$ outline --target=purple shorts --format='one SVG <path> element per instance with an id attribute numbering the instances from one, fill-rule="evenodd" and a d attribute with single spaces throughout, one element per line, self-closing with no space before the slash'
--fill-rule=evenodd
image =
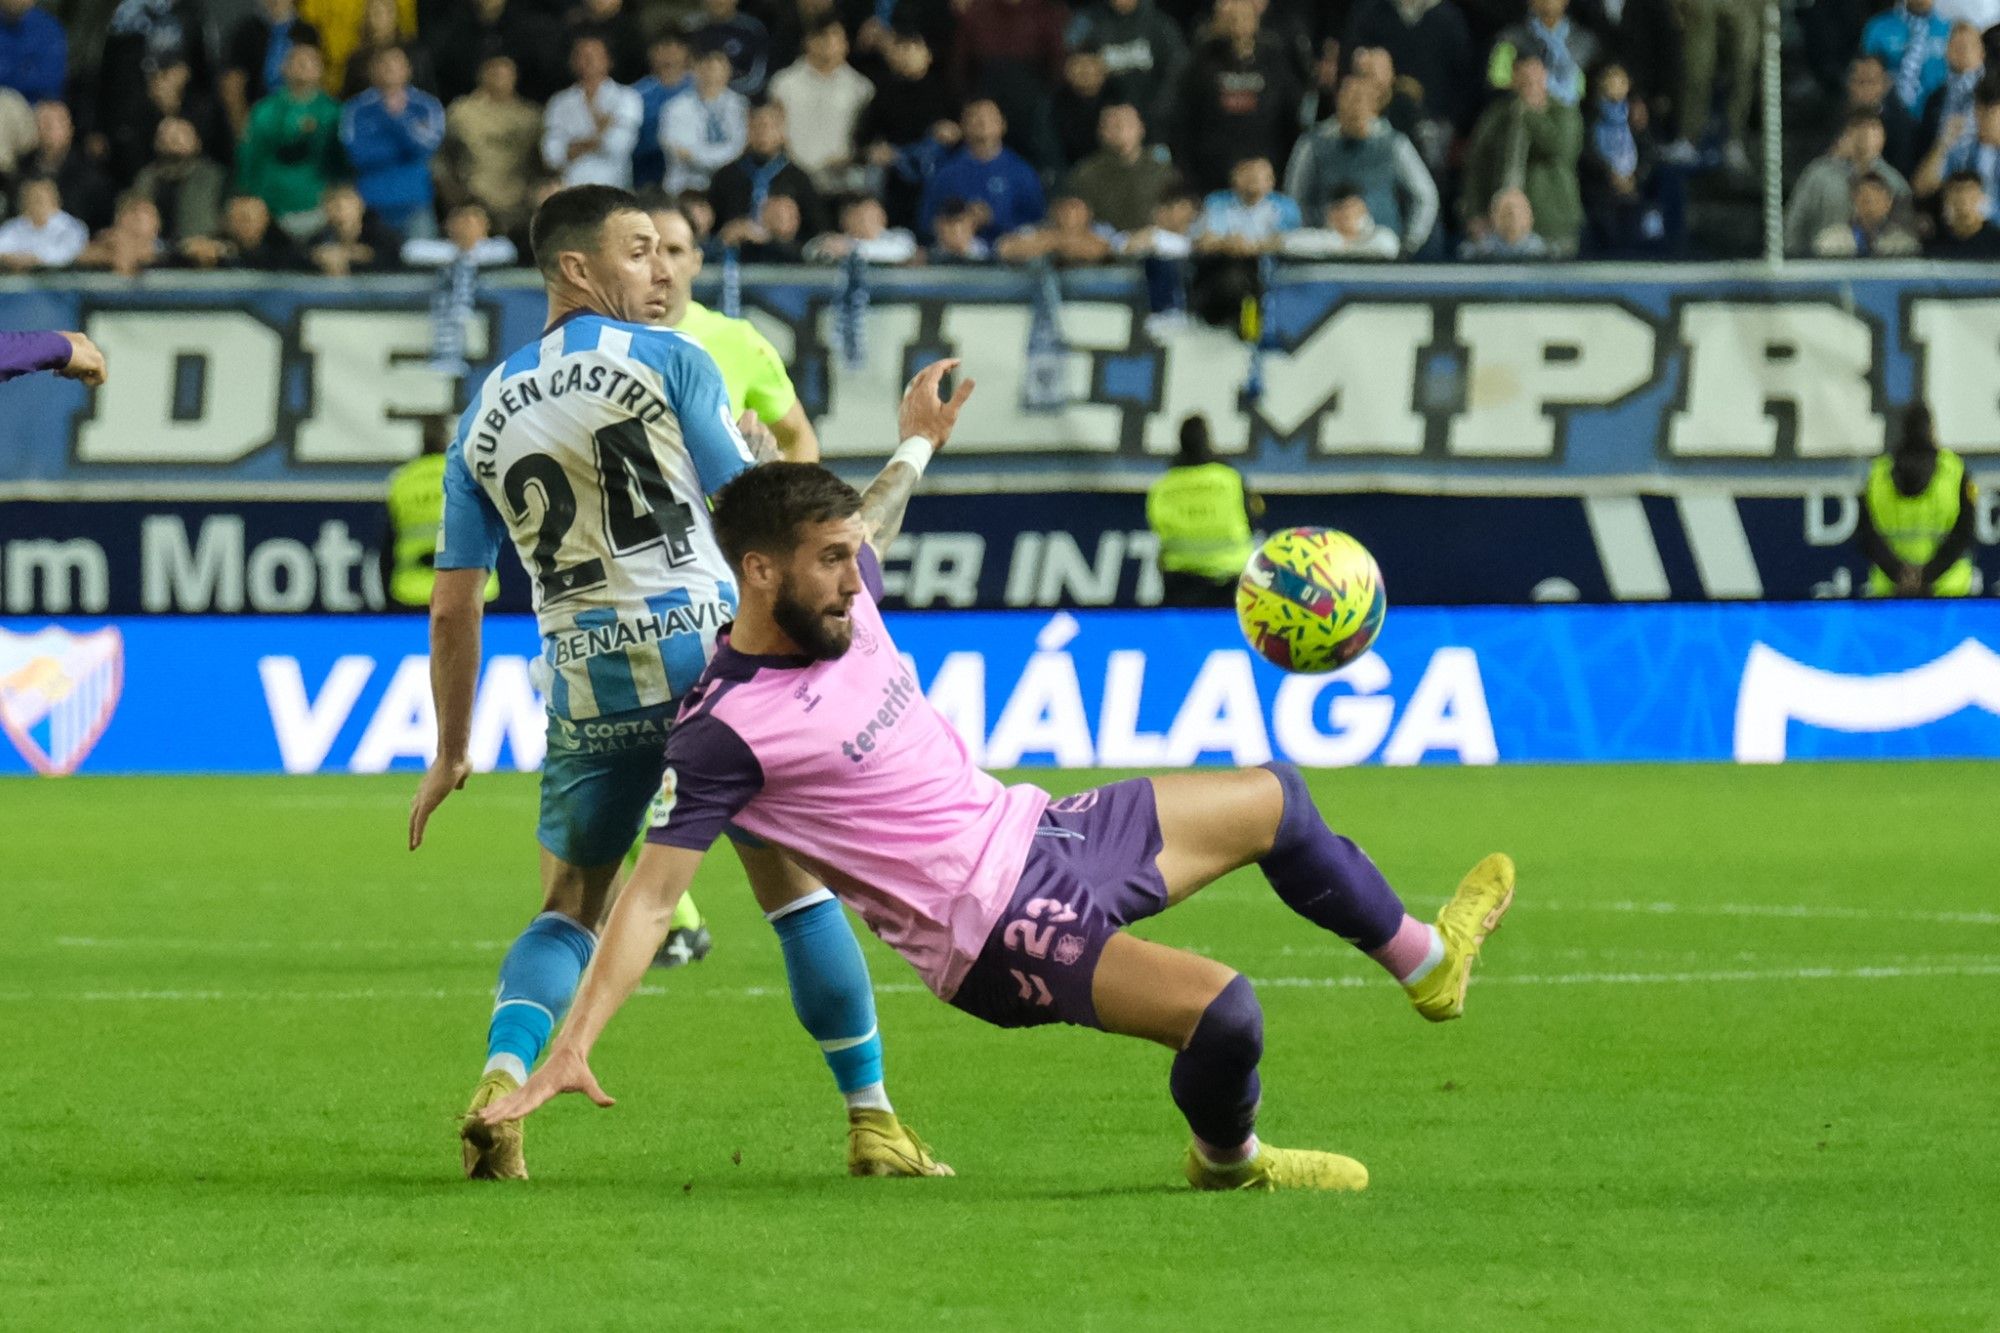
<path id="1" fill-rule="evenodd" d="M 1123 781 L 1053 801 L 1043 814 L 1015 891 L 950 1003 L 997 1027 L 1023 1027 L 1059 1022 L 1098 1028 L 1091 987 L 1099 958 L 1110 936 L 1129 923 L 1153 915 L 1167 906 L 1167 888 L 1155 862 L 1162 845 L 1152 783 L 1144 778 Z"/>

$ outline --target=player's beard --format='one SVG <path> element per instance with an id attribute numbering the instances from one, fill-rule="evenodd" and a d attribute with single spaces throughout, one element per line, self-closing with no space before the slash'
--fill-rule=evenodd
<path id="1" fill-rule="evenodd" d="M 818 661 L 834 660 L 843 656 L 851 645 L 853 636 L 852 620 L 836 621 L 823 611 L 814 609 L 796 595 L 791 581 L 788 577 L 780 587 L 772 609 L 773 619 L 806 656 Z"/>

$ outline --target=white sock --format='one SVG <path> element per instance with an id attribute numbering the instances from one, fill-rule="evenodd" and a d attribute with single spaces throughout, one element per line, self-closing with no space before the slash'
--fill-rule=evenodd
<path id="1" fill-rule="evenodd" d="M 528 1076 L 527 1069 L 519 1057 L 509 1053 L 499 1053 L 490 1057 L 482 1071 L 482 1075 L 499 1070 L 507 1072 L 519 1083 L 526 1083 Z"/>
<path id="2" fill-rule="evenodd" d="M 847 1108 L 851 1110 L 862 1109 L 870 1109 L 893 1113 L 893 1107 L 887 1096 L 884 1082 L 878 1081 L 863 1088 L 843 1094 Z"/>
<path id="3" fill-rule="evenodd" d="M 1445 945 L 1441 935 L 1434 925 L 1429 928 L 1431 940 L 1430 946 L 1425 958 L 1408 975 L 1401 979 L 1401 984 L 1406 987 L 1417 984 L 1433 970 L 1445 957 Z"/>
<path id="4" fill-rule="evenodd" d="M 1195 1153 L 1200 1160 L 1211 1169 L 1225 1171 L 1240 1169 L 1256 1159 L 1260 1149 L 1260 1143 L 1254 1133 L 1247 1142 L 1243 1156 L 1233 1161 L 1219 1163 L 1212 1160 L 1203 1150 L 1198 1140 L 1195 1146 Z"/>

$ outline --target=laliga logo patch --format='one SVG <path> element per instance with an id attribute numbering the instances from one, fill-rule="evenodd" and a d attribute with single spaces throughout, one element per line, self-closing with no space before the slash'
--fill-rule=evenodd
<path id="1" fill-rule="evenodd" d="M 2000 654 L 1970 637 L 1939 658 L 1906 671 L 1873 675 L 1850 675 L 1822 670 L 1796 661 L 1760 642 L 1752 646 L 1739 690 L 1734 727 L 1734 759 L 1740 763 L 1779 763 L 1787 757 L 1787 725 L 1793 721 L 1849 733 L 1884 733 L 1920 727 L 1974 706 L 2000 717 Z"/>
<path id="2" fill-rule="evenodd" d="M 122 692 L 123 640 L 117 628 L 106 628 L 81 635 L 52 626 L 29 635 L 0 630 L 0 725 L 24 759 L 41 775 L 71 774 L 83 763 L 109 724 Z"/>
<path id="3" fill-rule="evenodd" d="M 676 799 L 677 776 L 675 770 L 668 768 L 664 770 L 661 788 L 652 801 L 648 816 L 648 826 L 654 828 L 660 828 L 666 825 L 672 813 Z"/>

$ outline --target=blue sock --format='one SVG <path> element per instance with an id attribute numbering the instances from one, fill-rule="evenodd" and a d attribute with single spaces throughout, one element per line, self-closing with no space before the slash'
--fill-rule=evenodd
<path id="1" fill-rule="evenodd" d="M 569 1005 L 598 942 L 593 934 L 562 913 L 546 912 L 536 917 L 511 946 L 501 965 L 496 1004 L 489 1027 L 487 1069 L 503 1068 L 524 1079 L 547 1043 L 554 1026 Z"/>
<path id="2" fill-rule="evenodd" d="M 770 918 L 780 941 L 796 1017 L 818 1043 L 848 1106 L 891 1110 L 883 1088 L 883 1054 L 876 1019 L 871 980 L 861 949 L 837 900 L 824 888 Z"/>

